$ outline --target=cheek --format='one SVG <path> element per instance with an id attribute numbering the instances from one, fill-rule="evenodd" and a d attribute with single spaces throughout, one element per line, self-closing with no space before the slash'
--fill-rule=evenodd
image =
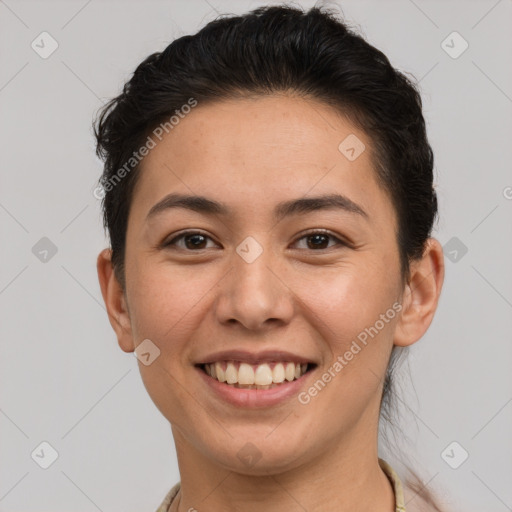
<path id="1" fill-rule="evenodd" d="M 355 271 L 351 273 L 339 273 L 337 277 L 323 282 L 323 286 L 316 288 L 320 291 L 315 294 L 311 289 L 305 288 L 301 297 L 306 307 L 303 314 L 307 316 L 307 321 L 319 335 L 318 348 L 328 353 L 323 361 L 323 371 L 317 378 L 327 383 L 324 391 L 318 392 L 318 399 L 311 398 L 319 412 L 329 410 L 335 424 L 355 420 L 373 398 L 379 395 L 381 382 L 385 374 L 392 346 L 394 329 L 398 316 L 394 292 L 396 285 L 389 275 L 382 272 L 375 274 L 371 272 L 360 273 Z M 314 389 L 306 390 L 307 397 L 315 397 L 318 389 L 323 389 L 323 384 L 313 384 Z"/>
<path id="2" fill-rule="evenodd" d="M 179 340 L 190 321 L 191 313 L 209 288 L 207 279 L 187 278 L 187 273 L 182 273 L 179 268 L 170 268 L 166 270 L 157 265 L 140 266 L 129 275 L 131 289 L 129 290 L 130 314 L 134 335 L 141 339 L 148 338 L 153 340 L 167 350 L 173 347 L 169 340 Z"/>
<path id="3" fill-rule="evenodd" d="M 377 268 L 358 268 L 354 267 L 341 269 L 315 280 L 315 287 L 310 282 L 304 283 L 300 297 L 316 315 L 320 319 L 325 323 L 325 327 L 330 329 L 330 338 L 337 335 L 344 339 L 349 335 L 353 335 L 369 325 L 373 325 L 379 318 L 380 314 L 384 314 L 392 305 L 396 299 L 398 290 L 392 272 Z"/>
<path id="4" fill-rule="evenodd" d="M 341 363 L 333 371 L 338 377 L 332 389 L 337 388 L 344 395 L 348 389 L 358 389 L 360 396 L 363 389 L 373 389 L 381 376 L 384 374 L 392 345 L 394 328 L 398 317 L 396 300 L 398 288 L 392 272 L 386 272 L 377 265 L 372 268 L 368 266 L 364 270 L 354 267 L 341 269 L 330 275 L 328 279 L 316 279 L 316 287 L 304 286 L 298 296 L 305 305 L 303 312 L 307 320 L 320 335 L 319 348 L 329 353 L 323 363 L 327 369 L 342 357 Z"/>

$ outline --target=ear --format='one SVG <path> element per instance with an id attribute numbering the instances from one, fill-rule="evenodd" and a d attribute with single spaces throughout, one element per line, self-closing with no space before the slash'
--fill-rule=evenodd
<path id="1" fill-rule="evenodd" d="M 107 310 L 110 322 L 117 336 L 119 345 L 124 352 L 133 352 L 135 348 L 134 346 L 130 318 L 125 295 L 120 284 L 115 275 L 111 261 L 112 249 L 105 249 L 98 255 L 97 262 L 97 271 L 102 294 Z"/>
<path id="2" fill-rule="evenodd" d="M 427 330 L 431 323 L 435 313 L 443 284 L 445 270 L 443 249 L 440 243 L 434 238 L 429 238 L 422 258 L 411 263 L 410 279 L 405 288 L 403 296 L 401 316 L 396 326 L 394 338 L 394 344 L 398 346 L 409 346 L 419 340 Z"/>

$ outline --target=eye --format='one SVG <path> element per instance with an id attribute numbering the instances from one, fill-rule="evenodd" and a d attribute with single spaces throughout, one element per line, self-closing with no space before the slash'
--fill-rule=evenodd
<path id="1" fill-rule="evenodd" d="M 180 234 L 168 242 L 163 243 L 163 247 L 168 247 L 172 246 L 177 247 L 180 249 L 195 251 L 207 249 L 207 241 L 212 240 L 209 236 L 197 231 L 189 231 Z M 306 240 L 306 245 L 305 249 L 319 250 L 328 249 L 334 245 L 347 246 L 348 244 L 326 231 L 317 230 L 307 233 L 295 241 L 295 244 L 302 240 Z M 325 246 L 329 244 L 329 240 L 337 242 L 330 246 Z M 183 241 L 183 245 L 179 243 Z"/>
<path id="2" fill-rule="evenodd" d="M 307 240 L 307 245 L 306 249 L 320 250 L 330 248 L 325 246 L 329 239 L 334 240 L 339 243 L 333 245 L 347 246 L 347 244 L 341 240 L 330 233 L 325 231 L 320 231 L 319 230 L 310 232 L 298 239 L 295 243 L 302 240 Z"/>
<path id="3" fill-rule="evenodd" d="M 205 246 L 207 239 L 213 240 L 205 234 L 195 231 L 189 231 L 181 234 L 174 238 L 171 241 L 163 243 L 163 247 L 175 246 L 181 249 L 190 250 L 201 250 L 209 248 Z M 179 245 L 178 242 L 182 241 L 183 240 L 185 245 Z"/>

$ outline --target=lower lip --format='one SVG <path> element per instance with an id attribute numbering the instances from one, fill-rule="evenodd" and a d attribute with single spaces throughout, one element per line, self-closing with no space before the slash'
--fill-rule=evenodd
<path id="1" fill-rule="evenodd" d="M 299 394 L 310 374 L 314 372 L 314 369 L 309 371 L 297 379 L 290 382 L 286 381 L 274 388 L 270 389 L 248 389 L 238 388 L 222 383 L 206 374 L 201 368 L 195 367 L 202 379 L 216 395 L 225 401 L 238 407 L 251 408 L 264 408 L 279 404 Z"/>

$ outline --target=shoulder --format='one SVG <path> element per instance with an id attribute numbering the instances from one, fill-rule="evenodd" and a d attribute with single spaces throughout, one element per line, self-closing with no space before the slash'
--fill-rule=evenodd
<path id="1" fill-rule="evenodd" d="M 156 511 L 157 512 L 168 512 L 172 503 L 178 492 L 180 488 L 180 482 L 179 482 L 173 486 L 167 494 L 162 502 Z"/>

